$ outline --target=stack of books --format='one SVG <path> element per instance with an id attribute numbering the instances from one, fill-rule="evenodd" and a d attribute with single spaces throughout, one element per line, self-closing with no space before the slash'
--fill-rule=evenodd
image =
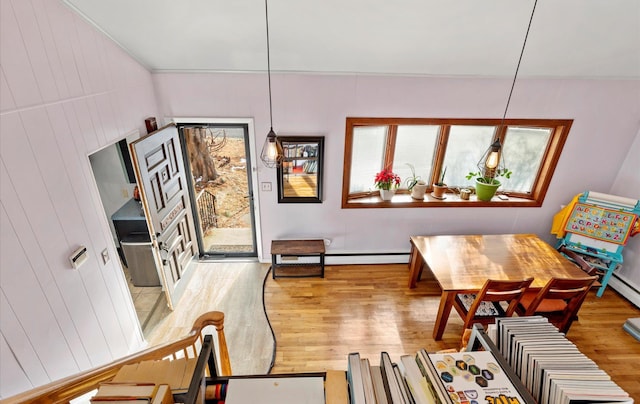
<path id="1" fill-rule="evenodd" d="M 94 404 L 142 404 L 146 403 L 155 404 L 173 404 L 174 402 L 170 387 L 166 384 L 122 382 L 105 382 L 100 385 L 96 394 L 89 400 Z"/>
<path id="2" fill-rule="evenodd" d="M 123 366 L 118 372 L 112 380 L 112 382 L 123 383 L 152 383 L 158 385 L 169 384 L 172 394 L 177 396 L 186 394 L 194 374 L 198 358 L 179 358 L 174 360 L 149 360 Z"/>
<path id="3" fill-rule="evenodd" d="M 633 403 L 633 399 L 623 390 L 602 370 L 589 358 L 578 350 L 579 349 L 542 316 L 533 316 L 531 317 L 514 317 L 497 319 L 493 339 L 500 352 L 537 402 L 543 404 L 596 403 L 600 402 L 615 403 Z"/>
<path id="4" fill-rule="evenodd" d="M 439 353 L 428 353 L 423 348 L 414 355 L 402 355 L 397 363 L 392 361 L 387 352 L 381 352 L 380 365 L 370 365 L 368 358 L 360 358 L 359 352 L 349 354 L 347 375 L 351 404 L 414 404 L 483 403 L 525 403 L 523 399 L 492 353 L 487 351 Z"/>
<path id="5" fill-rule="evenodd" d="M 484 403 L 488 404 L 505 403 L 513 404 L 526 403 L 550 404 L 619 403 L 631 404 L 635 401 L 589 358 L 542 316 L 498 318 L 495 324 L 489 327 L 486 339 L 482 331 L 478 336 L 487 350 L 474 351 L 429 353 L 422 349 L 412 355 L 403 355 L 394 363 L 386 352 L 381 352 L 379 365 L 370 364 L 368 358 L 361 358 L 359 353 L 351 353 L 348 357 L 347 381 L 351 404 L 423 404 Z"/>

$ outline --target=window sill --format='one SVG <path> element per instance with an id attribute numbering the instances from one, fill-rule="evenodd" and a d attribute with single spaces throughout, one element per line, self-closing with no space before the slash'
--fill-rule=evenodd
<path id="1" fill-rule="evenodd" d="M 542 205 L 535 200 L 520 198 L 510 196 L 507 200 L 502 200 L 495 196 L 489 201 L 479 201 L 475 194 L 470 196 L 470 200 L 464 200 L 460 198 L 459 194 L 453 193 L 445 193 L 445 199 L 438 199 L 426 194 L 423 200 L 419 200 L 413 199 L 409 194 L 403 193 L 394 195 L 392 201 L 383 201 L 378 195 L 343 201 L 342 206 L 343 209 L 376 208 L 445 208 L 508 207 L 539 207 Z"/>

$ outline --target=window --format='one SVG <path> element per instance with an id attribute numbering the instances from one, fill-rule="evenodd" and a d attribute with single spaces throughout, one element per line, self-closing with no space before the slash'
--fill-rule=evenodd
<path id="1" fill-rule="evenodd" d="M 501 119 L 422 119 L 400 118 L 347 118 L 345 144 L 342 208 L 382 207 L 507 206 L 541 206 L 573 120 L 553 120 L 531 119 L 505 120 L 501 126 Z M 512 171 L 510 179 L 501 179 L 502 184 L 498 192 L 503 199 L 494 198 L 487 203 L 473 199 L 464 200 L 459 197 L 460 189 L 473 188 L 475 180 L 465 178 L 469 173 L 477 170 L 476 164 L 487 149 L 497 138 L 501 141 L 505 167 Z M 424 200 L 415 200 L 410 197 L 405 180 L 411 176 L 411 165 L 417 175 L 428 184 L 428 193 L 432 192 L 432 185 L 446 168 L 447 199 L 442 200 L 426 196 Z M 375 174 L 385 168 L 391 168 L 404 181 L 392 201 L 381 201 L 374 186 Z"/>

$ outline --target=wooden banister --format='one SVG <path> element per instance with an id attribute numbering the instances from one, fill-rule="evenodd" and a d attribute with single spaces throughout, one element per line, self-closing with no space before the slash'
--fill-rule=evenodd
<path id="1" fill-rule="evenodd" d="M 161 360 L 169 357 L 176 358 L 176 353 L 183 351 L 185 357 L 188 357 L 188 348 L 192 346 L 195 357 L 198 355 L 196 343 L 202 344 L 202 330 L 208 326 L 215 326 L 218 340 L 218 354 L 220 365 L 220 376 L 231 376 L 231 369 L 224 331 L 224 313 L 217 311 L 212 311 L 203 314 L 196 319 L 190 332 L 185 336 L 178 340 L 155 346 L 104 365 L 30 390 L 0 401 L 2 404 L 27 402 L 32 403 L 67 403 L 71 400 L 90 392 L 98 387 L 100 383 L 111 380 L 123 366 L 147 360 Z"/>

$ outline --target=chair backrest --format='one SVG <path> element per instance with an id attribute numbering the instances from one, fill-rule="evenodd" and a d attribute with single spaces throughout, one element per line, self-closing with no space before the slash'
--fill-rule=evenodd
<path id="1" fill-rule="evenodd" d="M 566 333 L 570 327 L 589 291 L 592 285 L 598 278 L 597 275 L 579 278 L 552 278 L 545 286 L 533 299 L 528 302 L 526 298 L 522 300 L 517 310 L 518 314 L 527 316 L 536 315 L 542 315 L 546 317 L 557 326 L 560 332 Z"/>
<path id="2" fill-rule="evenodd" d="M 470 328 L 473 322 L 478 322 L 477 311 L 483 302 L 490 302 L 494 303 L 501 302 L 507 302 L 509 307 L 499 316 L 512 316 L 518 304 L 524 293 L 533 281 L 533 277 L 522 280 L 487 280 L 480 291 L 476 295 L 474 300 L 467 312 L 463 317 L 465 321 L 464 328 Z M 486 320 L 491 321 L 491 316 L 483 316 Z M 488 321 L 479 321 L 485 323 Z"/>
<path id="3" fill-rule="evenodd" d="M 561 245 L 556 249 L 579 267 L 586 273 L 591 276 L 598 274 L 598 269 L 587 262 L 582 256 L 575 252 L 569 249 L 565 245 Z"/>

